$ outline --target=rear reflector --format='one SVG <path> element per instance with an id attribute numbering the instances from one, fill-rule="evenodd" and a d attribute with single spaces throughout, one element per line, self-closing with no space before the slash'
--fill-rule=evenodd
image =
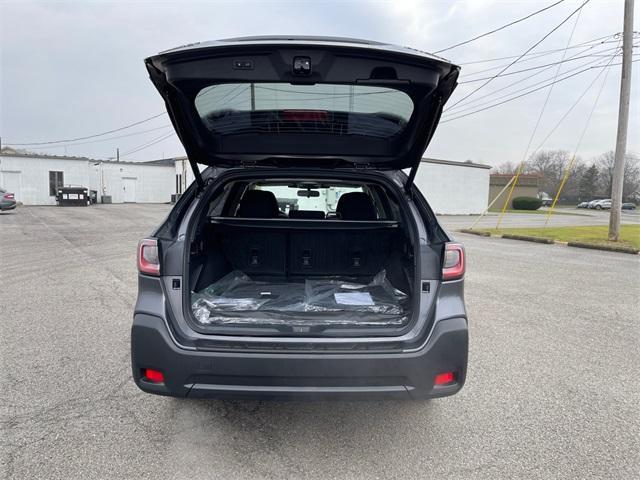
<path id="1" fill-rule="evenodd" d="M 454 383 L 455 379 L 455 377 L 454 372 L 447 372 L 436 375 L 434 383 L 436 385 L 445 385 Z"/>
<path id="2" fill-rule="evenodd" d="M 158 245 L 156 239 L 143 239 L 139 241 L 137 257 L 137 263 L 139 272 L 144 274 L 156 276 L 160 276 L 160 267 Z"/>
<path id="3" fill-rule="evenodd" d="M 465 258 L 464 249 L 461 244 L 451 243 L 447 243 L 445 249 L 445 257 L 443 262 L 442 277 L 444 281 L 451 280 L 456 280 L 462 278 L 465 272 Z"/>
<path id="4" fill-rule="evenodd" d="M 142 372 L 144 377 L 149 381 L 153 383 L 163 383 L 164 381 L 164 376 L 162 372 L 154 369 L 143 369 Z"/>

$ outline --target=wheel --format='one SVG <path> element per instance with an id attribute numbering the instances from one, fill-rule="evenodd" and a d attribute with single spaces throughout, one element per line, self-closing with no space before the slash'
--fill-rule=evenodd
<path id="1" fill-rule="evenodd" d="M 603 208 L 599 205 L 596 205 L 595 209 L 600 210 Z"/>

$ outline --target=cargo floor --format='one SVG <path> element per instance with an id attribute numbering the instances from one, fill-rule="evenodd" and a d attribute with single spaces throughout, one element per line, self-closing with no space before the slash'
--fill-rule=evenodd
<path id="1" fill-rule="evenodd" d="M 236 269 L 197 293 L 192 293 L 192 309 L 197 320 L 204 325 L 274 325 L 307 326 L 338 325 L 355 327 L 362 326 L 403 326 L 409 319 L 409 297 L 391 284 L 382 270 L 365 284 L 362 279 L 343 277 L 318 277 L 294 280 L 285 278 L 255 279 Z"/>

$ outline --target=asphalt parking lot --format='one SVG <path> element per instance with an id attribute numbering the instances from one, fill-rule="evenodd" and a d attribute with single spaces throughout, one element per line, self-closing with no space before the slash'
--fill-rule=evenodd
<path id="1" fill-rule="evenodd" d="M 466 295 L 470 321 L 470 359 L 467 384 L 458 396 L 421 403 L 391 402 L 283 402 L 179 400 L 147 395 L 138 390 L 130 378 L 129 331 L 136 291 L 135 249 L 138 239 L 148 233 L 168 211 L 167 205 L 99 205 L 87 208 L 25 207 L 0 216 L 0 362 L 0 438 L 3 478 L 92 479 L 206 479 L 457 478 L 633 478 L 640 469 L 640 392 L 639 371 L 640 267 L 638 256 L 463 235 L 468 255 Z"/>

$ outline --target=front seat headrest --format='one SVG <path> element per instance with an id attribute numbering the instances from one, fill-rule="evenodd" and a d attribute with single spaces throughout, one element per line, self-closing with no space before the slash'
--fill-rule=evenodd
<path id="1" fill-rule="evenodd" d="M 247 190 L 244 194 L 240 202 L 240 205 L 236 215 L 237 217 L 252 218 L 275 218 L 279 216 L 279 212 L 277 200 L 275 196 L 272 192 L 263 190 Z"/>
<path id="2" fill-rule="evenodd" d="M 361 220 L 365 221 L 372 220 L 377 220 L 377 216 L 375 207 L 369 195 L 363 192 L 350 192 L 340 196 L 336 209 L 337 212 L 343 220 Z"/>

